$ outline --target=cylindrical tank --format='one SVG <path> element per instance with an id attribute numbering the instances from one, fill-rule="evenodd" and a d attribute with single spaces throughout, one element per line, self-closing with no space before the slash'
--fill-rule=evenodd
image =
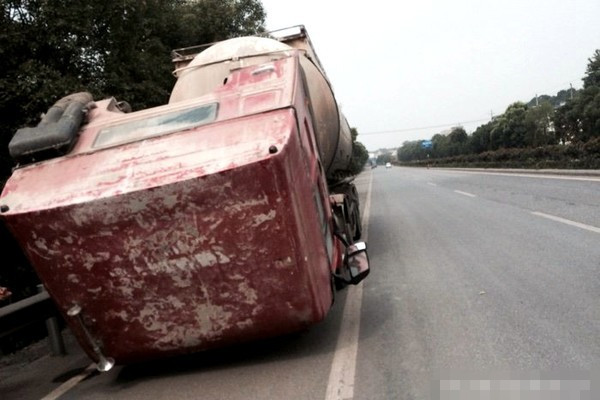
<path id="1" fill-rule="evenodd" d="M 197 55 L 188 66 L 181 69 L 178 73 L 178 78 L 168 103 L 173 103 L 194 98 L 211 92 L 223 84 L 232 69 L 271 62 L 275 52 L 287 57 L 286 51 L 294 49 L 292 47 L 273 39 L 254 37 L 242 37 L 219 42 Z M 313 120 L 314 130 L 321 160 L 328 180 L 334 180 L 348 168 L 352 151 L 352 141 L 349 125 L 340 111 L 329 82 L 314 62 L 302 55 L 300 63 L 306 83 Z"/>

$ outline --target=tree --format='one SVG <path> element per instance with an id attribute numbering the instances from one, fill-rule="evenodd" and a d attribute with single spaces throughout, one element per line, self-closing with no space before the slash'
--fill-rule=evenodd
<path id="1" fill-rule="evenodd" d="M 422 146 L 422 141 L 405 141 L 401 147 L 397 151 L 397 156 L 398 160 L 406 162 L 407 161 L 411 161 L 423 159 L 427 157 L 427 155 L 430 151 L 426 149 Z M 390 153 L 385 153 L 378 156 L 377 161 L 378 164 L 384 164 L 392 161 L 392 157 Z"/>
<path id="2" fill-rule="evenodd" d="M 431 138 L 432 144 L 432 156 L 435 158 L 439 158 L 446 157 L 450 155 L 450 148 L 449 139 L 447 136 L 440 134 L 436 134 Z"/>
<path id="3" fill-rule="evenodd" d="M 576 108 L 579 112 L 581 121 L 581 134 L 580 140 L 585 141 L 600 136 L 600 49 L 598 49 L 590 59 L 583 79 L 584 87 L 577 99 Z"/>
<path id="4" fill-rule="evenodd" d="M 555 111 L 554 122 L 556 130 L 557 139 L 563 142 L 586 142 L 596 137 L 600 136 L 600 86 L 588 86 L 577 93 L 573 100 L 569 101 Z"/>
<path id="5" fill-rule="evenodd" d="M 528 127 L 525 118 L 527 110 L 527 106 L 521 102 L 516 102 L 508 106 L 504 114 L 496 118 L 494 127 L 491 132 L 491 141 L 492 149 L 505 148 L 521 148 L 526 146 L 526 138 Z"/>
<path id="6" fill-rule="evenodd" d="M 592 57 L 588 59 L 589 63 L 588 63 L 585 75 L 583 79 L 584 89 L 588 88 L 592 86 L 600 87 L 600 49 L 596 49 Z"/>
<path id="7" fill-rule="evenodd" d="M 589 86 L 583 90 L 579 99 L 581 114 L 581 124 L 582 128 L 579 140 L 584 142 L 596 137 L 600 137 L 600 86 Z"/>
<path id="8" fill-rule="evenodd" d="M 470 151 L 476 153 L 480 153 L 491 149 L 491 133 L 494 127 L 494 120 L 489 122 L 478 127 L 469 138 L 469 147 Z"/>
<path id="9" fill-rule="evenodd" d="M 364 167 L 366 163 L 369 158 L 369 154 L 365 146 L 360 142 L 356 141 L 358 133 L 356 128 L 351 128 L 351 132 L 353 144 L 352 153 L 350 164 L 348 170 L 351 175 L 356 175 L 360 173 Z"/>
<path id="10" fill-rule="evenodd" d="M 578 118 L 574 109 L 574 101 L 569 101 L 564 105 L 555 110 L 553 117 L 553 124 L 555 128 L 555 137 L 558 142 L 564 145 L 573 141 L 578 137 L 580 129 L 580 123 Z"/>
<path id="11" fill-rule="evenodd" d="M 449 151 L 451 156 L 454 156 L 466 153 L 468 152 L 468 145 L 467 147 L 468 140 L 468 136 L 464 128 L 459 126 L 453 128 L 448 136 L 449 146 Z"/>
<path id="12" fill-rule="evenodd" d="M 463 127 L 459 126 L 460 127 L 455 127 L 453 128 L 448 136 L 449 136 L 450 143 L 457 144 L 462 144 L 466 143 L 468 139 L 468 135 Z"/>
<path id="13" fill-rule="evenodd" d="M 554 128 L 552 123 L 552 119 L 554 114 L 554 110 L 552 106 L 549 102 L 543 102 L 537 106 L 528 108 L 525 117 L 525 124 L 527 127 L 525 141 L 528 146 L 536 147 L 549 144 L 555 144 Z"/>

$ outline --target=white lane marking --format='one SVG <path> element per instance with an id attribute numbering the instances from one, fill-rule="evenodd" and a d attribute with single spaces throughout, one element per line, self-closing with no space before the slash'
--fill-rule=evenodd
<path id="1" fill-rule="evenodd" d="M 96 369 L 96 364 L 92 363 L 83 371 L 79 374 L 73 377 L 65 382 L 60 386 L 44 397 L 43 396 L 42 400 L 55 400 L 70 390 L 83 380 L 93 373 Z"/>
<path id="2" fill-rule="evenodd" d="M 588 225 L 570 220 L 555 216 L 547 214 L 540 212 L 535 211 L 531 214 L 535 215 L 552 220 L 583 229 L 597 233 L 600 233 L 600 228 L 594 226 Z"/>
<path id="3" fill-rule="evenodd" d="M 430 182 L 426 183 L 431 186 L 435 186 L 433 187 L 437 186 L 437 184 Z"/>
<path id="4" fill-rule="evenodd" d="M 478 197 L 475 195 L 470 193 L 457 190 L 454 190 L 454 192 L 465 196 L 472 197 Z"/>
<path id="5" fill-rule="evenodd" d="M 442 172 L 456 172 L 470 174 L 496 175 L 501 176 L 508 176 L 544 179 L 572 180 L 577 181 L 583 181 L 600 182 L 600 177 L 586 176 L 575 176 L 544 174 L 535 174 L 513 173 L 492 172 L 480 171 L 449 170 L 436 170 Z"/>
<path id="6" fill-rule="evenodd" d="M 358 345 L 363 288 L 362 284 L 355 286 L 350 286 L 346 297 L 340 330 L 332 363 L 325 398 L 325 400 L 333 400 L 352 399 L 354 396 L 354 387 L 356 368 L 356 362 L 358 350 Z M 371 174 L 362 220 L 363 231 L 362 240 L 367 241 L 368 233 L 368 225 L 371 200 L 372 178 Z"/>

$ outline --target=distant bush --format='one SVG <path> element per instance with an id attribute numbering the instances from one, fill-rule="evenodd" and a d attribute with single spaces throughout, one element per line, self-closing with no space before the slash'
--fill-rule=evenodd
<path id="1" fill-rule="evenodd" d="M 435 159 L 401 162 L 400 165 L 414 166 L 463 167 L 502 168 L 518 168 L 541 169 L 545 168 L 568 169 L 600 169 L 600 136 L 585 143 L 574 143 L 566 145 L 551 145 L 532 148 L 518 148 L 502 149 L 475 154 L 461 155 Z"/>

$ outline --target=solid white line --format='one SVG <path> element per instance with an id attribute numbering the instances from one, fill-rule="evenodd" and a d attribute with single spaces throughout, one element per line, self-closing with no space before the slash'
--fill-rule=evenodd
<path id="1" fill-rule="evenodd" d="M 531 214 L 535 215 L 552 220 L 583 229 L 597 233 L 600 233 L 600 228 L 593 226 L 584 224 L 570 220 L 555 216 L 547 214 L 540 212 L 535 211 Z"/>
<path id="2" fill-rule="evenodd" d="M 83 371 L 79 374 L 73 377 L 41 399 L 44 400 L 55 400 L 70 390 L 83 380 L 93 373 L 96 369 L 96 364 L 92 363 Z"/>
<path id="3" fill-rule="evenodd" d="M 437 184 L 430 182 L 426 183 L 431 186 L 435 186 L 433 187 L 437 186 Z"/>
<path id="4" fill-rule="evenodd" d="M 475 195 L 470 193 L 457 190 L 454 190 L 454 192 L 465 196 L 472 197 L 478 197 Z"/>
<path id="5" fill-rule="evenodd" d="M 358 346 L 363 285 L 361 284 L 356 286 L 350 286 L 346 297 L 340 330 L 332 363 L 325 398 L 325 400 L 341 400 L 352 399 L 354 396 L 354 387 Z M 362 218 L 362 223 L 363 229 L 362 240 L 367 241 L 368 233 L 368 225 L 371 201 L 372 179 L 372 172 Z"/>
<path id="6" fill-rule="evenodd" d="M 495 175 L 501 176 L 516 177 L 521 177 L 543 179 L 571 180 L 577 181 L 581 181 L 600 182 L 600 178 L 591 176 L 575 176 L 546 174 L 537 174 L 515 173 L 492 172 L 480 171 L 449 170 L 440 170 L 442 169 L 436 171 L 445 172 L 456 172 L 470 174 Z"/>

